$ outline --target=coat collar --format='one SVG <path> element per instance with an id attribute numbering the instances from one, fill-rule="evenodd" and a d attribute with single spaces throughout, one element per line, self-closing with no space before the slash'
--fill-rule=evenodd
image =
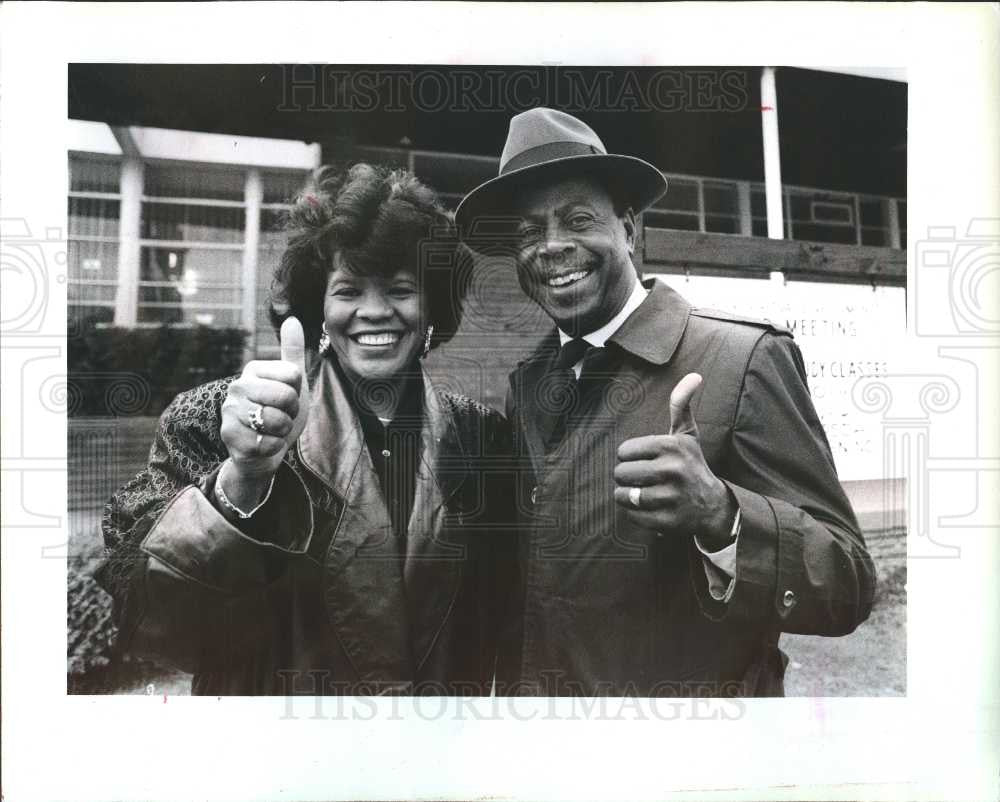
<path id="1" fill-rule="evenodd" d="M 343 499 L 348 498 L 352 483 L 359 469 L 370 471 L 374 470 L 364 442 L 363 431 L 357 413 L 349 400 L 335 368 L 327 359 L 321 359 L 312 373 L 310 382 L 313 399 L 309 418 L 297 443 L 299 456 L 303 464 Z M 441 476 L 443 500 L 448 501 L 468 474 L 469 466 L 453 417 L 442 409 L 435 386 L 421 366 L 424 420 L 421 436 L 423 447 L 420 460 L 434 474 L 432 466 L 443 460 L 449 465 L 449 472 Z"/>
<path id="2" fill-rule="evenodd" d="M 648 278 L 640 283 L 648 292 L 645 299 L 606 340 L 617 345 L 627 352 L 655 365 L 664 365 L 671 359 L 687 326 L 689 316 L 692 306 L 677 292 L 663 282 L 655 278 Z M 561 345 L 562 339 L 557 328 L 553 328 L 541 341 L 533 353 L 519 365 L 513 375 L 541 367 L 545 369 L 554 361 Z"/>
<path id="3" fill-rule="evenodd" d="M 681 295 L 662 282 L 651 278 L 642 282 L 644 288 L 649 290 L 647 297 L 607 341 L 628 353 L 656 366 L 666 365 L 674 354 L 686 328 L 691 306 Z M 523 411 L 520 417 L 528 452 L 536 476 L 544 475 L 548 458 L 544 444 L 554 416 L 546 410 L 547 405 L 544 400 L 545 383 L 543 379 L 554 363 L 560 347 L 560 340 L 557 329 L 553 328 L 542 340 L 532 355 L 522 362 L 511 376 L 514 407 Z"/>
<path id="4" fill-rule="evenodd" d="M 324 563 L 324 596 L 329 620 L 362 681 L 374 683 L 378 690 L 393 690 L 415 680 L 448 616 L 461 583 L 463 554 L 440 537 L 445 515 L 444 506 L 464 483 L 470 468 L 452 416 L 443 409 L 429 377 L 423 372 L 423 416 L 421 456 L 417 468 L 414 501 L 405 544 L 396 539 L 357 415 L 331 362 L 321 359 L 311 381 L 313 400 L 308 421 L 296 445 L 301 463 L 337 494 L 344 507 L 331 535 Z"/>
<path id="5" fill-rule="evenodd" d="M 645 300 L 608 340 L 630 353 L 658 366 L 666 364 L 672 357 L 686 328 L 691 306 L 681 295 L 664 283 L 653 277 L 642 282 L 644 288 L 651 290 Z"/>

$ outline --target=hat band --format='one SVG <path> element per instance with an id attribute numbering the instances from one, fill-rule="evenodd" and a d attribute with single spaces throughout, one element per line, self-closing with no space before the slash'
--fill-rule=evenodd
<path id="1" fill-rule="evenodd" d="M 563 158 L 584 155 L 606 155 L 605 152 L 592 145 L 577 142 L 561 141 L 548 143 L 530 148 L 517 154 L 502 165 L 499 174 L 501 176 L 509 172 Z"/>

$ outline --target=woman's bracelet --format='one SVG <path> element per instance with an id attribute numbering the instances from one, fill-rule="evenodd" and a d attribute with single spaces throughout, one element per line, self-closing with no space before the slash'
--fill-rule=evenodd
<path id="1" fill-rule="evenodd" d="M 215 481 L 215 490 L 218 501 L 224 508 L 243 520 L 251 518 L 268 500 L 273 489 L 275 478 L 274 473 L 271 477 L 265 497 L 249 512 L 244 511 L 231 502 L 223 489 L 222 482 L 223 473 L 230 462 L 231 464 L 231 459 L 227 458 L 220 469 Z"/>

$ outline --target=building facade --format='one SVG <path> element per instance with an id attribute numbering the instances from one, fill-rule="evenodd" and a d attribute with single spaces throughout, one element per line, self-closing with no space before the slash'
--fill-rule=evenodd
<path id="1" fill-rule="evenodd" d="M 276 358 L 279 348 L 265 311 L 269 285 L 283 247 L 283 216 L 312 169 L 324 161 L 368 161 L 407 168 L 435 188 L 452 208 L 471 187 L 496 174 L 498 159 L 479 155 L 354 144 L 338 152 L 297 141 L 137 127 L 113 128 L 104 123 L 72 121 L 69 159 L 68 304 L 70 331 L 91 327 L 206 327 L 239 329 L 246 333 L 245 358 Z M 886 476 L 878 427 L 860 414 L 854 396 L 857 383 L 889 372 L 895 344 L 905 331 L 905 283 L 906 199 L 781 184 L 782 238 L 768 237 L 767 188 L 763 182 L 667 173 L 669 193 L 642 216 L 638 261 L 645 274 L 659 274 L 697 304 L 770 319 L 793 330 L 805 354 L 811 387 L 844 478 L 861 480 Z M 521 294 L 509 265 L 479 263 L 460 334 L 428 363 L 451 386 L 495 406 L 502 406 L 508 370 L 534 343 L 549 323 Z"/>

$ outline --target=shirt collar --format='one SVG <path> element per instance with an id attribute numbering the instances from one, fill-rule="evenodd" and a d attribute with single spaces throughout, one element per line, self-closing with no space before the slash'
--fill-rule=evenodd
<path id="1" fill-rule="evenodd" d="M 636 277 L 631 294 L 622 308 L 610 321 L 600 328 L 593 332 L 582 336 L 583 340 L 596 347 L 603 347 L 608 339 L 618 332 L 625 322 L 642 304 L 647 298 L 649 292 Z M 558 328 L 560 347 L 574 338 Z"/>

